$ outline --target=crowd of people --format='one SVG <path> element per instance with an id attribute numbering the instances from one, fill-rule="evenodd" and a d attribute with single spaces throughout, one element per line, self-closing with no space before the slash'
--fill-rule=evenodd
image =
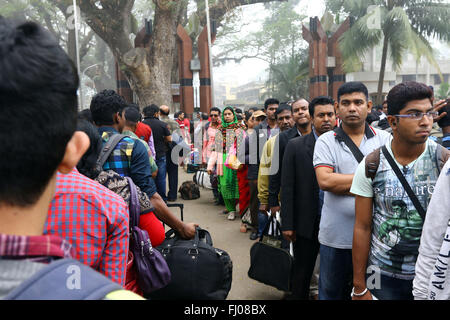
<path id="1" fill-rule="evenodd" d="M 185 239 L 193 239 L 198 223 L 180 221 L 166 205 L 177 200 L 179 166 L 185 164 L 185 156 L 197 148 L 200 154 L 198 165 L 209 174 L 216 206 L 222 205 L 229 220 L 241 219 L 240 232 L 249 232 L 250 241 L 261 238 L 271 216 L 279 219 L 284 240 L 293 243 L 292 291 L 286 294 L 286 299 L 298 300 L 397 299 L 450 299 L 449 259 L 450 215 L 448 197 L 450 182 L 450 117 L 446 100 L 436 101 L 431 87 L 417 82 L 399 83 L 390 90 L 382 106 L 373 108 L 366 86 L 360 82 L 346 82 L 339 88 L 336 101 L 327 95 L 285 102 L 272 98 L 266 100 L 263 108 L 255 107 L 245 111 L 229 106 L 222 109 L 214 107 L 191 123 L 180 110 L 172 119 L 168 105 L 140 106 L 128 103 L 113 90 L 104 90 L 93 97 L 88 110 L 77 113 L 78 76 L 68 56 L 44 28 L 33 22 L 17 24 L 0 17 L 0 100 L 2 105 L 0 136 L 6 151 L 0 158 L 0 298 L 40 298 L 28 292 L 47 292 L 51 297 L 78 298 L 98 282 L 105 286 L 99 299 L 140 299 L 143 292 L 124 290 L 128 286 L 130 181 L 136 185 L 141 211 L 139 227 L 147 231 L 155 248 L 165 240 L 163 222 Z M 65 270 L 50 267 L 66 262 L 84 271 L 85 286 L 75 294 L 67 284 Z M 441 134 L 431 138 L 433 127 Z"/>

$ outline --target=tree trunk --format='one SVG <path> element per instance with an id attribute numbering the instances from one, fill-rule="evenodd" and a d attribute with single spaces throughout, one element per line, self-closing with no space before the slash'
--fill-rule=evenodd
<path id="1" fill-rule="evenodd" d="M 109 46 L 118 63 L 120 68 L 127 78 L 131 88 L 137 95 L 141 107 L 154 103 L 158 105 L 165 104 L 172 105 L 171 81 L 172 69 L 174 58 L 177 54 L 176 45 L 176 29 L 187 8 L 187 0 L 172 1 L 168 0 L 152 0 L 155 4 L 155 12 L 152 39 L 149 51 L 142 48 L 134 48 L 128 37 L 130 33 L 129 26 L 129 16 L 135 0 L 117 0 L 114 5 L 102 1 L 102 8 L 97 7 L 92 0 L 79 0 L 78 4 L 86 16 L 86 22 Z M 218 1 L 219 10 L 212 10 L 216 17 L 220 18 L 229 10 L 241 5 L 287 0 L 228 0 L 224 2 Z"/>
<path id="2" fill-rule="evenodd" d="M 376 103 L 378 105 L 382 104 L 383 100 L 382 98 L 385 70 L 387 58 L 388 42 L 388 38 L 385 34 L 383 44 L 382 56 L 380 70 L 378 84 L 377 96 Z"/>

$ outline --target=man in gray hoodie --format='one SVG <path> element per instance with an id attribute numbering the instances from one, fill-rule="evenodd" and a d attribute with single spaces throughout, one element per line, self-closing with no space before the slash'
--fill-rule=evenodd
<path id="1" fill-rule="evenodd" d="M 413 283 L 413 295 L 416 300 L 421 300 L 425 299 L 434 300 L 450 300 L 450 279 L 448 269 L 450 262 L 450 179 L 450 161 L 447 161 L 441 172 L 437 182 L 430 202 L 428 207 L 421 238 L 418 257 L 415 268 L 416 274 Z"/>

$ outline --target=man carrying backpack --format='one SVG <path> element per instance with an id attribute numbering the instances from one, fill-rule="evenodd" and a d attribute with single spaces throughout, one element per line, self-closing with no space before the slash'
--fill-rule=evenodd
<path id="1" fill-rule="evenodd" d="M 183 238 L 190 239 L 195 236 L 195 223 L 185 223 L 172 214 L 160 194 L 158 194 L 154 180 L 151 177 L 151 172 L 148 152 L 143 144 L 136 139 L 126 136 L 121 139 L 114 147 L 102 167 L 103 170 L 112 170 L 123 177 L 126 176 L 130 177 L 139 188 L 148 195 L 156 211 L 161 215 L 167 218 L 165 222 L 177 231 Z M 123 98 L 112 90 L 106 90 L 99 93 L 92 99 L 90 108 L 92 113 L 93 119 L 103 140 L 104 147 L 112 137 L 118 134 L 121 129 L 119 121 L 120 115 L 127 105 Z M 158 165 L 158 175 L 161 168 Z"/>
<path id="2" fill-rule="evenodd" d="M 49 205 L 55 192 L 57 171 L 63 174 L 70 173 L 89 146 L 89 140 L 84 133 L 76 132 L 78 79 L 72 62 L 50 33 L 36 23 L 28 22 L 18 24 L 0 17 L 0 104 L 2 108 L 0 115 L 0 141 L 7 151 L 0 158 L 0 231 L 0 299 L 139 299 L 140 297 L 128 291 L 87 266 L 71 258 L 74 252 L 69 242 L 56 235 L 42 235 Z M 25 124 L 21 131 L 15 128 Z"/>
<path id="3" fill-rule="evenodd" d="M 437 179 L 445 161 L 449 158 L 450 152 L 428 138 L 434 121 L 438 116 L 438 112 L 433 109 L 432 92 L 425 84 L 414 82 L 404 82 L 393 87 L 387 96 L 388 110 L 388 121 L 392 129 L 393 137 L 385 146 L 375 150 L 360 163 L 356 171 L 350 192 L 356 195 L 355 207 L 356 217 L 353 238 L 353 287 L 352 296 L 354 300 L 369 300 L 374 297 L 384 300 L 412 300 L 413 281 L 421 234 L 426 211 Z"/>

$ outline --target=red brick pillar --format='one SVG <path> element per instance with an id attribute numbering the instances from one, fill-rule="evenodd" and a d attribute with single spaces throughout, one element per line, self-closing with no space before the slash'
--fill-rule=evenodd
<path id="1" fill-rule="evenodd" d="M 310 82 L 310 100 L 320 95 L 328 95 L 327 75 L 328 39 L 317 16 L 313 18 L 310 18 L 310 27 L 309 29 L 303 26 L 303 38 L 310 43 L 309 52 L 309 64 L 310 68 L 309 72 Z"/>
<path id="2" fill-rule="evenodd" d="M 184 28 L 179 24 L 177 28 L 178 46 L 179 66 L 180 88 L 180 109 L 184 112 L 186 117 L 192 118 L 194 110 L 194 102 L 193 79 L 193 74 L 190 68 L 190 62 L 192 59 L 192 41 Z"/>
<path id="3" fill-rule="evenodd" d="M 331 36 L 328 42 L 328 52 L 329 56 L 335 57 L 335 67 L 330 69 L 329 86 L 329 95 L 333 97 L 333 99 L 337 100 L 337 93 L 340 86 L 345 83 L 345 74 L 342 67 L 343 61 L 341 51 L 340 51 L 338 42 L 343 33 L 347 31 L 350 27 L 350 20 L 348 17 L 339 27 L 337 31 Z"/>

